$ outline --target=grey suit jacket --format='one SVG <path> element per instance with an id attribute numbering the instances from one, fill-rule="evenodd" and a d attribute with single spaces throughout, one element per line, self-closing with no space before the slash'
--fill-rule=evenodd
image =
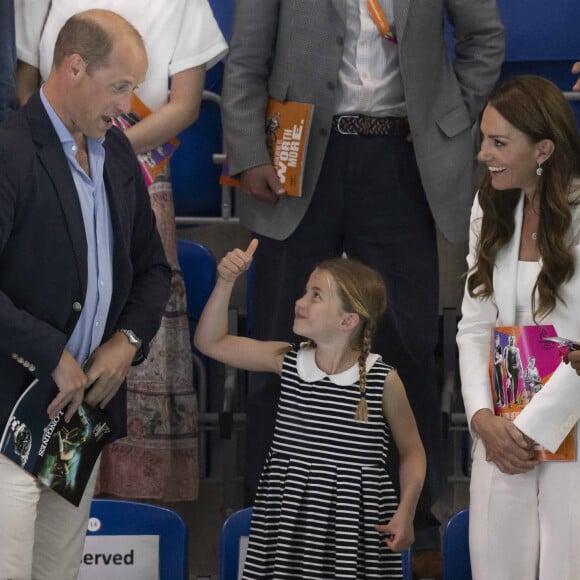
<path id="1" fill-rule="evenodd" d="M 223 124 L 231 174 L 271 162 L 265 144 L 264 117 L 267 97 L 313 103 L 315 108 L 304 178 L 303 198 L 283 198 L 273 207 L 240 194 L 237 207 L 242 222 L 253 231 L 277 239 L 285 239 L 293 232 L 306 212 L 320 172 L 329 137 L 345 30 L 345 0 L 238 0 L 230 52 L 226 67 L 222 97 Z M 467 238 L 469 213 L 475 190 L 474 169 L 478 115 L 499 75 L 504 53 L 504 30 L 498 14 L 495 0 L 394 0 L 400 63 L 410 125 L 420 174 L 435 221 L 444 235 L 453 243 Z M 444 38 L 443 17 L 445 9 L 454 28 L 456 59 L 451 63 Z"/>

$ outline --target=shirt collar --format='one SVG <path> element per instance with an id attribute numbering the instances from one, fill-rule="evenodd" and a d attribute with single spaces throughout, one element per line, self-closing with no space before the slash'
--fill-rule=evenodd
<path id="1" fill-rule="evenodd" d="M 297 371 L 300 378 L 306 382 L 311 383 L 327 378 L 333 383 L 340 386 L 347 386 L 356 383 L 359 379 L 359 371 L 358 362 L 348 369 L 340 373 L 332 375 L 328 375 L 316 365 L 315 356 L 316 348 L 300 349 L 297 354 Z M 379 354 L 369 354 L 366 361 L 367 373 L 377 361 L 382 359 Z"/>

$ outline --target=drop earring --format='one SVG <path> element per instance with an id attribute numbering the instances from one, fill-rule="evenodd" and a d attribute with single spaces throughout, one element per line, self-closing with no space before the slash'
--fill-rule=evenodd
<path id="1" fill-rule="evenodd" d="M 538 163 L 538 166 L 536 170 L 536 174 L 537 176 L 541 176 L 542 175 L 544 170 L 542 168 L 540 163 Z"/>

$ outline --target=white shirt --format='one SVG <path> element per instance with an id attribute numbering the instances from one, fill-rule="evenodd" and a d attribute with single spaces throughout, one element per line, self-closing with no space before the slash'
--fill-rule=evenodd
<path id="1" fill-rule="evenodd" d="M 227 44 L 220 30 L 207 0 L 147 0 L 143 2 L 135 0 L 21 0 L 15 3 L 17 55 L 19 59 L 39 69 L 42 79 L 46 79 L 51 68 L 56 37 L 67 19 L 74 14 L 89 9 L 97 8 L 115 11 L 133 24 L 143 37 L 149 60 L 149 66 L 145 82 L 135 92 L 151 110 L 158 110 L 168 100 L 168 79 L 178 72 L 204 64 L 209 69 L 227 53 Z"/>
<path id="2" fill-rule="evenodd" d="M 540 273 L 541 269 L 540 261 L 526 261 L 518 260 L 517 267 L 516 307 L 516 324 L 521 325 L 531 325 L 535 324 L 533 320 L 532 303 L 531 299 L 532 295 L 532 290 Z M 543 320 L 541 324 L 548 324 L 549 322 Z"/>
<path id="3" fill-rule="evenodd" d="M 405 96 L 400 71 L 397 45 L 381 36 L 369 12 L 366 0 L 346 0 L 346 25 L 342 60 L 339 68 L 337 93 L 334 110 L 336 114 L 347 113 L 356 113 L 374 116 L 406 116 Z M 396 35 L 396 23 L 394 17 L 393 0 L 378 0 L 392 31 Z"/>

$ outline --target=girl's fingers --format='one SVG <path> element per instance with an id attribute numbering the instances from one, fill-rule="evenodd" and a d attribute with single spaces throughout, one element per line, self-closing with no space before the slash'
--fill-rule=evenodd
<path id="1" fill-rule="evenodd" d="M 259 241 L 255 238 L 253 238 L 250 242 L 245 252 L 247 258 L 250 259 L 252 258 L 258 246 Z"/>
<path id="2" fill-rule="evenodd" d="M 224 274 L 229 274 L 237 277 L 249 268 L 253 256 L 258 245 L 258 240 L 255 238 L 250 241 L 250 243 L 245 251 L 237 248 L 227 253 L 220 263 L 219 268 Z"/>

